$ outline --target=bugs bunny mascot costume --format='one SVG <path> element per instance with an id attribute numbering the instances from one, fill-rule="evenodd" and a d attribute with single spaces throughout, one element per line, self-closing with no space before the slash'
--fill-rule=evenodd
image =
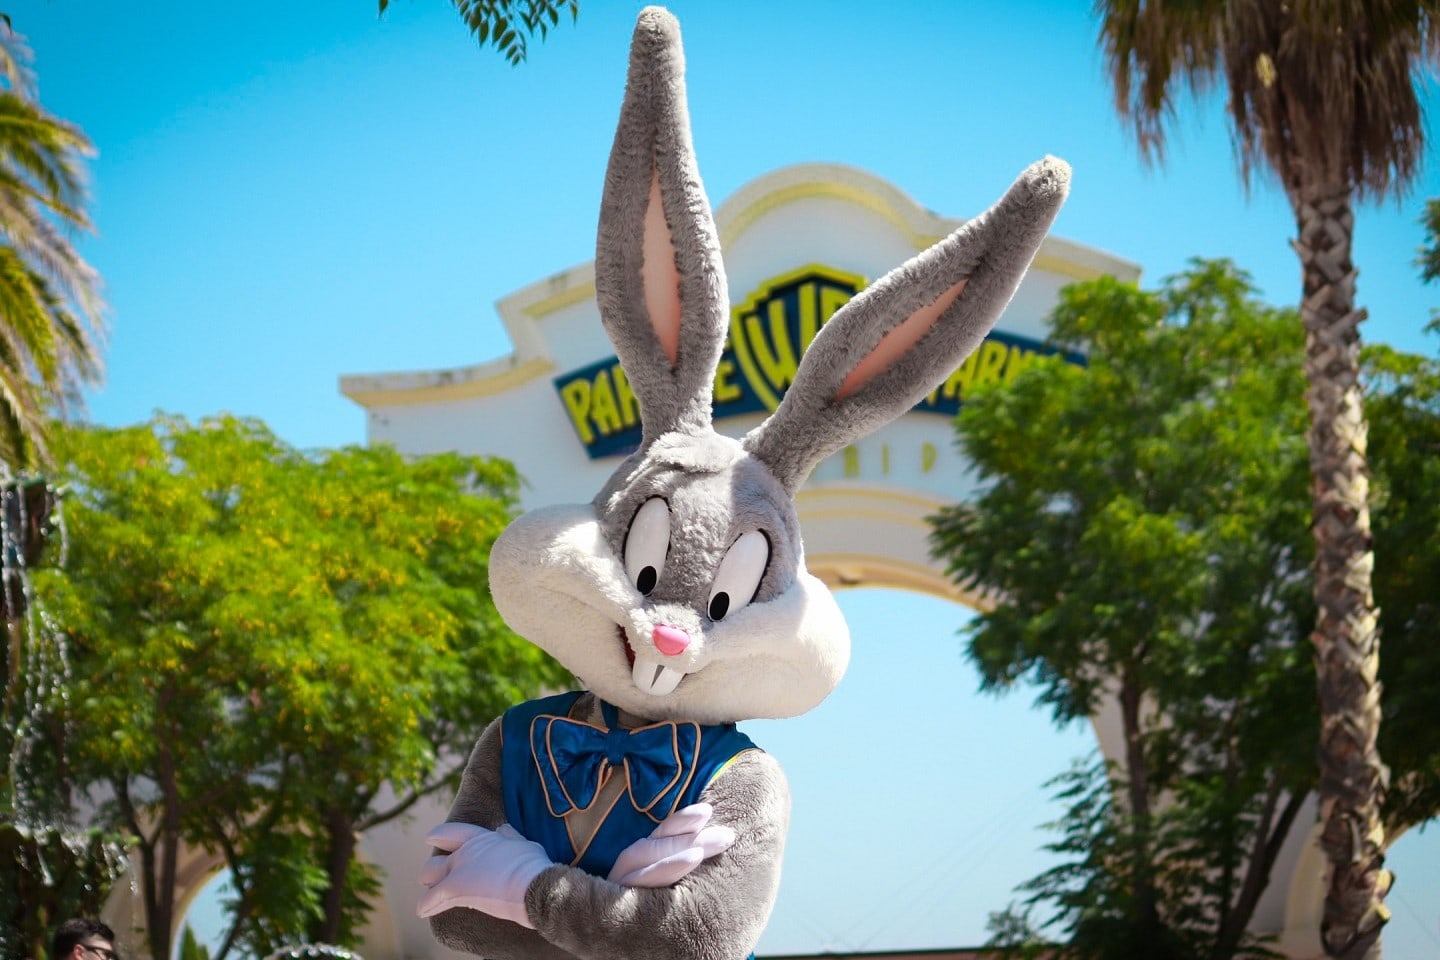
<path id="1" fill-rule="evenodd" d="M 662 8 L 646 8 L 634 31 L 626 92 L 604 186 L 596 258 L 596 288 L 601 317 L 641 409 L 643 440 L 590 504 L 539 508 L 515 520 L 492 549 L 490 577 L 495 603 L 510 626 L 560 660 L 588 689 L 521 705 L 490 725 L 477 741 L 446 824 L 427 838 L 438 849 L 423 869 L 420 909 L 442 944 L 495 960 L 742 960 L 756 945 L 775 902 L 789 815 L 788 789 L 780 766 L 733 727 L 738 720 L 795 716 L 817 705 L 836 686 L 848 662 L 849 634 L 832 595 L 806 571 L 793 497 L 819 460 L 901 415 L 938 384 L 979 344 L 1008 302 L 1067 193 L 1069 169 L 1051 157 L 1027 169 L 994 207 L 870 286 L 837 312 L 815 337 L 779 409 L 739 441 L 716 434 L 711 425 L 711 388 L 730 319 L 720 246 L 694 159 L 686 107 L 678 23 Z"/>

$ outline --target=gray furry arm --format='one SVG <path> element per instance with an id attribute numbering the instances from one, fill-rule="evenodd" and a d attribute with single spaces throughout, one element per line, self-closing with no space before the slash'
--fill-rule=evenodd
<path id="1" fill-rule="evenodd" d="M 732 826 L 738 839 L 727 851 L 709 859 L 672 887 L 652 889 L 623 887 L 573 868 L 557 864 L 541 873 L 527 890 L 525 901 L 528 916 L 546 940 L 585 960 L 742 960 L 754 948 L 768 920 L 776 897 L 790 810 L 789 788 L 778 762 L 758 749 L 740 754 L 703 792 L 700 799 L 715 807 L 711 823 Z"/>
<path id="2" fill-rule="evenodd" d="M 454 908 L 431 918 L 432 934 L 445 946 L 492 960 L 575 960 L 573 955 L 548 943 L 534 930 L 467 908 Z M 500 776 L 501 764 L 501 727 L 498 719 L 490 724 L 478 739 L 464 770 L 460 786 L 448 816 L 448 821 L 471 823 L 494 830 L 505 822 Z"/>

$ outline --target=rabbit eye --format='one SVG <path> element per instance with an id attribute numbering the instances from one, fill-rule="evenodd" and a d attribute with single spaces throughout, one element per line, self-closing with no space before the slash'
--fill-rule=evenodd
<path id="1" fill-rule="evenodd" d="M 749 604 L 755 595 L 768 563 L 770 550 L 769 540 L 762 531 L 750 531 L 740 537 L 730 548 L 721 562 L 711 588 L 707 611 L 710 620 L 719 621 L 729 614 Z"/>
<path id="2" fill-rule="evenodd" d="M 653 591 L 663 570 L 669 547 L 670 533 L 670 511 L 664 498 L 654 497 L 642 504 L 632 519 L 624 547 L 624 564 L 627 575 L 638 591 L 647 596 Z"/>

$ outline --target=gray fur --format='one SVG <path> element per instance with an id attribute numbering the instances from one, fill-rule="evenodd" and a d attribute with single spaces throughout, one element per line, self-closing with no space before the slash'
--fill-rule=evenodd
<path id="1" fill-rule="evenodd" d="M 849 656 L 849 635 L 838 606 L 825 586 L 806 571 L 793 496 L 820 458 L 903 413 L 974 350 L 1008 302 L 1064 197 L 1069 169 L 1053 158 L 1032 166 L 993 209 L 882 279 L 833 316 L 806 353 L 785 400 L 771 418 L 738 443 L 711 429 L 711 386 L 728 325 L 728 303 L 717 235 L 696 167 L 685 106 L 682 57 L 675 18 L 652 7 L 636 23 L 626 94 L 605 183 L 596 258 L 596 292 L 603 322 L 637 398 L 644 431 L 640 449 L 617 469 L 591 504 L 534 509 L 513 522 L 496 542 L 490 557 L 490 585 L 497 608 L 509 625 L 562 662 L 593 692 L 580 702 L 593 708 L 596 696 L 639 718 L 722 723 L 797 715 L 821 702 L 841 680 Z M 532 930 L 459 907 L 432 918 L 434 935 L 448 946 L 497 960 L 738 960 L 754 947 L 773 909 L 789 815 L 788 789 L 778 763 L 759 751 L 744 752 L 704 789 L 701 799 L 714 805 L 712 823 L 734 827 L 734 846 L 702 863 L 670 888 L 625 888 L 561 863 L 540 872 L 524 895 Z M 496 829 L 502 821 L 500 728 L 497 721 L 481 735 L 466 770 L 449 819 Z M 706 599 L 723 585 L 723 559 L 743 534 L 762 533 L 770 549 L 753 603 L 741 598 L 726 614 L 712 621 Z M 664 500 L 671 536 L 645 576 L 646 595 L 625 569 L 625 547 L 636 511 L 651 498 Z M 646 272 L 646 213 L 654 183 L 674 249 L 666 251 L 672 262 Z M 912 343 L 895 337 L 877 352 L 887 333 L 928 307 L 931 313 L 963 279 L 967 284 L 958 298 Z M 678 288 L 680 326 L 673 365 L 646 304 L 671 304 Z M 656 645 L 657 627 L 685 631 L 687 643 L 667 653 Z M 866 383 L 848 384 L 847 379 L 873 352 L 878 370 Z M 756 573 L 762 552 L 734 554 Z M 903 341 L 909 346 L 884 367 L 891 345 Z"/>
<path id="2" fill-rule="evenodd" d="M 788 590 L 803 562 L 799 525 L 787 493 L 762 463 L 746 455 L 735 440 L 712 433 L 692 438 L 668 433 L 638 454 L 611 478 L 594 502 L 606 539 L 618 558 L 622 557 L 625 537 L 634 514 L 647 499 L 658 496 L 665 498 L 691 549 L 675 551 L 651 596 L 652 602 L 684 603 L 703 611 L 714 574 L 726 549 L 746 530 L 764 529 L 771 545 L 771 561 L 755 599 L 760 603 Z"/>
<path id="3" fill-rule="evenodd" d="M 998 203 L 938 243 L 887 274 L 847 303 L 825 324 L 804 355 L 793 382 L 775 413 L 743 439 L 745 448 L 768 465 L 793 495 L 821 459 L 905 413 L 956 369 L 990 331 L 1014 293 L 1066 196 L 1070 169 L 1059 159 L 1045 158 L 1027 169 Z M 933 303 L 960 280 L 968 280 L 966 288 L 913 348 L 868 385 L 841 399 L 835 397 L 844 380 L 890 331 L 914 312 Z"/>
<path id="4" fill-rule="evenodd" d="M 693 433 L 709 430 L 712 382 L 728 322 L 728 298 L 718 237 L 698 172 L 690 134 L 678 22 L 665 10 L 652 7 L 641 12 L 633 37 L 625 97 L 605 179 L 597 238 L 596 289 L 601 319 L 617 351 L 643 415 L 643 445 L 672 430 Z M 677 363 L 673 368 L 650 325 L 641 278 L 644 221 L 653 179 L 657 176 L 679 276 L 682 322 Z"/>
<path id="5" fill-rule="evenodd" d="M 526 895 L 526 909 L 535 931 L 462 907 L 432 917 L 432 932 L 445 946 L 496 960 L 734 960 L 748 955 L 761 935 L 777 894 L 790 810 L 789 790 L 780 766 L 767 754 L 753 749 L 740 755 L 707 786 L 700 799 L 715 807 L 711 823 L 732 826 L 738 840 L 730 849 L 706 861 L 673 887 L 656 889 L 626 888 L 562 864 L 549 868 L 532 883 Z M 495 828 L 503 821 L 503 802 L 499 779 L 500 737 L 498 720 L 486 729 L 472 754 L 448 819 Z M 576 705 L 577 712 L 587 709 L 588 696 Z"/>

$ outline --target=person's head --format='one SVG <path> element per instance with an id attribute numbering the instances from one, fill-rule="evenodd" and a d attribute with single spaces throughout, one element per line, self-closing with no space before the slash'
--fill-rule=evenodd
<path id="1" fill-rule="evenodd" d="M 115 934 L 109 926 L 101 921 L 78 918 L 64 921 L 55 933 L 52 945 L 51 960 L 119 960 L 115 948 Z"/>

